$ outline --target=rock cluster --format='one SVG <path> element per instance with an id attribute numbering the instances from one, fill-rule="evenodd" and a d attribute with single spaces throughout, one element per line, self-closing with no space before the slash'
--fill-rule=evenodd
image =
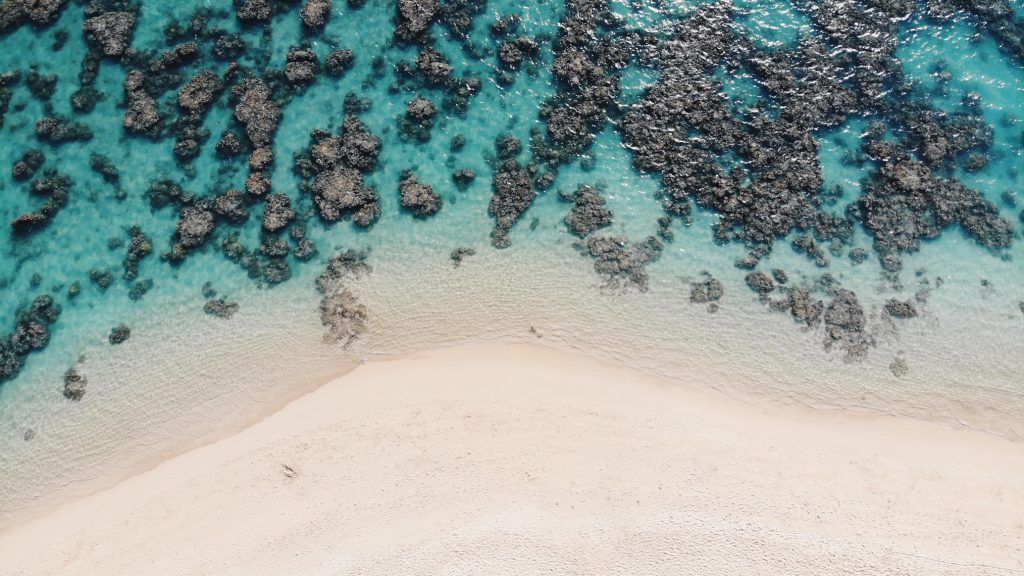
<path id="1" fill-rule="evenodd" d="M 17 313 L 15 326 L 12 332 L 0 338 L 0 383 L 14 378 L 20 371 L 28 355 L 46 347 L 50 338 L 50 327 L 61 314 L 61 307 L 55 303 L 50 295 L 43 295 L 36 298 L 28 305 L 21 308 Z"/>
<path id="2" fill-rule="evenodd" d="M 357 224 L 365 227 L 375 222 L 380 212 L 379 199 L 375 190 L 365 185 L 363 174 L 375 169 L 381 142 L 358 118 L 351 116 L 344 119 L 341 136 L 334 136 L 325 131 L 313 131 L 313 144 L 308 153 L 296 158 L 296 171 L 305 178 L 313 178 L 307 188 L 312 192 L 316 209 L 323 220 L 333 222 L 350 213 Z"/>
<path id="3" fill-rule="evenodd" d="M 642 291 L 646 291 L 648 286 L 648 277 L 645 266 L 660 257 L 664 245 L 656 238 L 652 236 L 639 243 L 631 243 L 624 237 L 604 236 L 602 237 L 590 237 L 584 244 L 585 251 L 593 258 L 595 271 L 606 278 L 610 286 L 615 287 L 635 286 Z"/>
<path id="4" fill-rule="evenodd" d="M 369 315 L 367 308 L 359 302 L 357 296 L 348 286 L 349 281 L 358 278 L 372 270 L 365 262 L 365 254 L 350 250 L 338 254 L 331 258 L 325 271 L 319 275 L 316 282 L 318 290 L 323 294 L 320 306 L 320 316 L 322 324 L 328 329 L 324 337 L 326 341 L 347 346 L 366 331 Z"/>
<path id="5" fill-rule="evenodd" d="M 161 118 L 157 106 L 156 100 L 146 91 L 144 74 L 137 70 L 131 70 L 126 76 L 124 82 L 124 91 L 127 108 L 123 123 L 125 130 L 139 134 L 156 135 Z"/>
<path id="6" fill-rule="evenodd" d="M 109 12 L 86 19 L 83 25 L 83 31 L 88 42 L 100 50 L 106 57 L 121 57 L 127 52 L 130 46 L 136 21 L 136 16 L 128 12 Z"/>
<path id="7" fill-rule="evenodd" d="M 606 202 L 596 188 L 586 185 L 580 185 L 574 193 L 569 197 L 573 202 L 573 206 L 565 220 L 566 224 L 574 235 L 582 238 L 597 230 L 612 225 L 612 212 L 605 206 Z"/>
<path id="8" fill-rule="evenodd" d="M 432 215 L 438 212 L 441 206 L 441 198 L 430 185 L 420 182 L 411 169 L 403 172 L 399 185 L 400 201 L 401 207 L 412 212 L 415 216 L 424 217 Z"/>

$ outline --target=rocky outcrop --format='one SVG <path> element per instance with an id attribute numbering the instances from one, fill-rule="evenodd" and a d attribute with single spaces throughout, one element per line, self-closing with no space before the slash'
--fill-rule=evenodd
<path id="1" fill-rule="evenodd" d="M 423 217 L 432 215 L 439 211 L 441 204 L 441 198 L 430 185 L 420 182 L 412 172 L 407 170 L 403 174 L 399 185 L 400 201 L 401 207 L 411 212 L 416 216 Z"/>
<path id="2" fill-rule="evenodd" d="M 207 69 L 202 71 L 178 91 L 178 104 L 181 109 L 191 114 L 203 116 L 220 95 L 224 88 L 224 84 L 221 78 L 211 70 Z"/>
<path id="3" fill-rule="evenodd" d="M 322 29 L 326 24 L 330 17 L 333 6 L 332 0 L 307 0 L 300 13 L 301 19 L 304 25 L 308 28 L 314 30 Z"/>
<path id="4" fill-rule="evenodd" d="M 155 135 L 161 120 L 156 101 L 145 89 L 145 76 L 139 70 L 131 70 L 126 76 L 124 83 L 124 88 L 127 110 L 125 114 L 123 124 L 126 131 L 140 134 Z"/>
<path id="5" fill-rule="evenodd" d="M 425 40 L 430 27 L 440 14 L 440 3 L 436 0 L 398 0 L 396 11 L 395 39 L 401 43 L 415 43 Z"/>
<path id="6" fill-rule="evenodd" d="M 207 315 L 211 315 L 223 319 L 230 319 L 238 310 L 240 305 L 236 302 L 230 302 L 222 299 L 211 299 L 206 302 L 204 306 L 204 311 Z"/>
<path id="7" fill-rule="evenodd" d="M 586 185 L 580 185 L 574 193 L 569 197 L 573 202 L 573 206 L 565 220 L 570 232 L 577 236 L 582 238 L 597 230 L 612 225 L 612 213 L 606 206 L 606 201 L 596 188 Z"/>
<path id="8" fill-rule="evenodd" d="M 263 230 L 267 232 L 276 232 L 281 230 L 287 226 L 295 217 L 295 213 L 291 206 L 290 198 L 285 194 L 274 194 L 267 197 L 262 223 Z"/>
<path id="9" fill-rule="evenodd" d="M 648 281 L 646 266 L 660 257 L 664 245 L 656 238 L 652 236 L 639 243 L 631 243 L 624 237 L 603 236 L 605 237 L 591 237 L 584 243 L 585 250 L 594 260 L 595 271 L 606 279 L 610 287 L 625 287 L 631 285 L 643 291 L 647 291 Z"/>
<path id="10" fill-rule="evenodd" d="M 71 367 L 65 373 L 63 378 L 64 384 L 62 395 L 69 400 L 76 401 L 80 401 L 86 392 L 87 378 L 82 374 L 78 372 L 77 368 Z"/>
<path id="11" fill-rule="evenodd" d="M 100 50 L 106 57 L 121 57 L 127 52 L 132 41 L 133 32 L 136 22 L 136 16 L 128 12 L 109 12 L 84 20 L 83 29 L 87 41 Z"/>

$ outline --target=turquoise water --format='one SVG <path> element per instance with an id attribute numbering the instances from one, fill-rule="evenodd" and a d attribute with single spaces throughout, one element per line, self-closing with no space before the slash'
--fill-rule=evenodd
<path id="1" fill-rule="evenodd" d="M 203 54 L 156 96 L 168 132 L 155 138 L 125 133 L 123 81 L 139 60 L 103 58 L 94 86 L 106 95 L 91 112 L 76 112 L 70 104 L 89 45 L 82 32 L 85 8 L 74 1 L 46 28 L 25 24 L 0 36 L 0 71 L 19 71 L 0 136 L 0 220 L 7 222 L 44 204 L 9 170 L 30 147 L 44 152 L 44 164 L 73 180 L 66 204 L 45 228 L 26 235 L 0 232 L 0 336 L 15 332 L 19 312 L 39 295 L 49 295 L 62 310 L 43 349 L 17 357 L 24 367 L 0 377 L 0 461 L 4 470 L 21 469 L 0 482 L 7 499 L 44 495 L 72 478 L 88 478 L 119 453 L 117 429 L 144 450 L 181 436 L 199 442 L 214 420 L 259 412 L 258 406 L 294 395 L 355 359 L 480 339 L 517 340 L 534 327 L 554 340 L 682 379 L 703 365 L 722 378 L 751 383 L 742 392 L 797 399 L 817 405 L 908 413 L 1019 435 L 1024 274 L 1020 265 L 1024 170 L 1024 64 L 968 12 L 937 22 L 919 8 L 890 18 L 903 87 L 890 86 L 888 110 L 857 109 L 841 122 L 808 131 L 818 144 L 820 212 L 849 220 L 851 235 L 841 242 L 817 238 L 827 266 L 792 249 L 794 239 L 812 232 L 799 227 L 781 231 L 757 270 L 785 269 L 791 285 L 807 286 L 827 304 L 824 273 L 859 296 L 872 344 L 862 359 L 823 349 L 824 327 L 804 328 L 760 301 L 735 263 L 758 245 L 738 239 L 716 243 L 713 229 L 722 211 L 690 198 L 691 212 L 666 222 L 663 174 L 636 169 L 634 151 L 623 144 L 622 117 L 664 77 L 663 65 L 647 51 L 659 40 L 664 50 L 699 9 L 698 3 L 614 1 L 607 6 L 620 22 L 594 32 L 607 39 L 641 36 L 621 73 L 621 89 L 583 153 L 564 157 L 552 186 L 543 188 L 509 231 L 509 248 L 492 247 L 495 141 L 505 134 L 522 140 L 521 164 L 531 162 L 530 133 L 548 130 L 540 109 L 562 94 L 552 72 L 564 3 L 487 1 L 463 41 L 440 22 L 429 28 L 434 43 L 460 78 L 479 77 L 482 86 L 463 113 L 444 109 L 445 91 L 395 72 L 401 60 L 415 61 L 419 46 L 393 42 L 395 2 L 369 0 L 358 10 L 337 1 L 322 33 L 304 30 L 296 5 L 283 7 L 264 24 L 242 26 L 229 0 L 189 4 L 149 0 L 140 6 L 131 47 L 158 55 L 178 43 L 196 40 Z M 171 21 L 188 22 L 198 6 L 209 10 L 206 28 L 241 34 L 249 50 L 237 60 L 247 74 L 274 78 L 292 47 L 306 45 L 323 61 L 336 48 L 353 49 L 354 66 L 338 79 L 323 73 L 308 87 L 279 89 L 282 115 L 273 140 L 272 192 L 287 194 L 318 253 L 306 262 L 294 257 L 297 242 L 286 233 L 290 279 L 277 285 L 255 277 L 220 251 L 221 242 L 234 232 L 249 250 L 259 250 L 264 200 L 251 199 L 245 223 L 218 220 L 210 240 L 175 266 L 160 257 L 171 250 L 179 217 L 177 206 L 153 208 L 146 193 L 154 180 L 171 179 L 200 198 L 247 186 L 246 151 L 233 160 L 219 159 L 214 146 L 227 129 L 246 141 L 226 89 L 202 121 L 211 134 L 196 158 L 182 167 L 173 155 L 177 89 L 204 68 L 224 75 L 230 63 L 212 57 L 212 41 L 188 33 L 169 41 L 164 30 Z M 932 169 L 977 191 L 1011 230 L 1007 245 L 989 249 L 956 224 L 901 255 L 902 272 L 886 273 L 870 232 L 851 211 L 877 167 L 861 149 L 874 122 L 886 122 L 889 141 L 900 142 L 907 132 L 894 117 L 900 104 L 951 114 L 965 113 L 991 131 L 991 144 L 965 151 Z M 348 92 L 369 101 L 359 117 L 382 142 L 376 169 L 364 177 L 380 198 L 380 218 L 370 227 L 322 220 L 293 168 L 295 154 L 307 151 L 314 128 L 340 132 Z M 613 216 L 612 224 L 591 236 L 662 237 L 661 257 L 646 265 L 647 286 L 604 275 L 563 221 L 573 204 L 559 196 L 585 184 L 597 186 Z M 358 291 L 371 313 L 367 336 L 345 350 L 322 342 L 315 279 L 332 255 L 346 249 L 365 250 L 373 271 Z M 824 37 L 814 9 L 801 2 L 741 2 L 727 27 L 761 52 L 798 58 L 800 49 Z M 731 53 L 706 73 L 729 114 L 747 123 L 759 113 L 776 120 L 786 104 L 758 78 L 750 61 Z M 532 36 L 541 48 L 505 79 L 490 25 L 510 13 L 521 17 L 516 35 Z M 410 170 L 441 195 L 441 211 L 423 219 L 401 209 L 399 190 L 402 171 Z M 426 143 L 402 136 L 400 125 L 407 103 L 420 94 L 442 107 Z M 37 140 L 35 123 L 46 116 L 63 116 L 89 125 L 93 139 L 54 145 Z M 690 285 L 708 272 L 726 287 L 716 315 L 689 301 Z M 122 265 L 133 225 L 152 240 L 152 254 L 140 260 L 137 279 L 125 280 Z M 881 310 L 888 298 L 912 299 L 924 289 L 917 318 L 894 320 Z M 204 314 L 206 284 L 241 311 L 228 321 Z M 28 90 L 29 67 L 58 77 L 53 95 L 43 102 Z M 88 377 L 86 392 L 77 402 L 62 395 L 65 371 L 73 366 Z M 89 167 L 92 153 L 107 155 L 120 173 L 112 184 Z M 115 346 L 107 341 L 112 328 L 123 323 L 133 330 L 127 343 Z M 468 167 L 477 177 L 464 190 L 454 185 L 452 172 Z M 730 168 L 748 166 L 733 149 L 715 160 Z M 982 149 L 988 165 L 968 172 L 965 158 Z M 448 256 L 456 247 L 475 250 L 456 270 Z M 836 61 L 836 74 L 851 86 L 852 63 Z M 78 450 L 78 476 L 60 458 Z M 105 290 L 89 278 L 93 272 L 113 278 Z M 853 247 L 868 250 L 863 264 L 847 256 Z M 140 297 L 133 285 L 150 280 L 153 286 Z M 458 152 L 450 146 L 457 134 L 466 142 Z M 895 358 L 910 368 L 896 378 Z M 905 145 L 909 158 L 920 159 L 921 150 Z"/>

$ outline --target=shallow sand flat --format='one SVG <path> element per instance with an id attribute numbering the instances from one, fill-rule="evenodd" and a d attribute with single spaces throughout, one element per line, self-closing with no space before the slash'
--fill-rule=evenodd
<path id="1" fill-rule="evenodd" d="M 181 455 L 116 486 L 0 532 L 0 574 L 246 574 L 832 574 L 1024 574 L 1024 451 L 1021 444 L 980 433 L 909 420 L 781 406 L 754 406 L 703 391 L 695 375 L 693 388 L 660 381 L 623 369 L 539 346 L 460 347 L 367 364 L 298 400 L 241 433 Z"/>

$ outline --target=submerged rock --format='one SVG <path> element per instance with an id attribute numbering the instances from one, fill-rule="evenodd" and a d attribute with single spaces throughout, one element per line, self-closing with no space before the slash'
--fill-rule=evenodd
<path id="1" fill-rule="evenodd" d="M 351 69 L 354 64 L 355 57 L 354 52 L 350 49 L 340 49 L 330 53 L 325 60 L 325 70 L 330 76 L 337 77 L 341 76 Z"/>
<path id="2" fill-rule="evenodd" d="M 307 0 L 301 11 L 300 15 L 303 23 L 307 28 L 314 29 L 320 29 L 325 26 L 331 14 L 333 4 L 332 0 Z"/>
<path id="3" fill-rule="evenodd" d="M 489 213 L 495 218 L 496 223 L 492 233 L 492 243 L 495 247 L 502 248 L 509 246 L 508 232 L 515 223 L 530 205 L 536 196 L 532 183 L 531 173 L 512 158 L 504 162 L 495 173 L 492 183 L 493 195 L 489 204 Z"/>
<path id="4" fill-rule="evenodd" d="M 893 298 L 886 301 L 884 308 L 885 312 L 891 316 L 897 318 L 912 318 L 918 315 L 916 307 L 911 299 L 902 301 Z"/>
<path id="5" fill-rule="evenodd" d="M 284 74 L 288 82 L 294 86 L 307 86 L 315 81 L 320 69 L 318 60 L 313 50 L 296 48 L 289 51 L 287 58 Z"/>
<path id="6" fill-rule="evenodd" d="M 111 345 L 118 345 L 128 340 L 131 334 L 131 329 L 126 325 L 122 323 L 112 328 L 108 339 Z"/>
<path id="7" fill-rule="evenodd" d="M 136 21 L 135 15 L 127 12 L 110 12 L 87 19 L 83 25 L 83 30 L 89 43 L 100 49 L 105 56 L 112 57 L 120 57 L 129 49 Z"/>
<path id="8" fill-rule="evenodd" d="M 611 286 L 633 285 L 645 292 L 648 284 L 646 265 L 660 257 L 663 247 L 662 242 L 652 236 L 639 243 L 632 243 L 623 237 L 592 237 L 584 243 L 586 251 L 594 260 L 594 268 L 597 273 L 606 277 Z"/>
<path id="9" fill-rule="evenodd" d="M 224 319 L 230 319 L 238 310 L 240 305 L 236 302 L 230 302 L 222 299 L 211 299 L 206 302 L 204 306 L 204 313 Z"/>
<path id="10" fill-rule="evenodd" d="M 459 267 L 464 259 L 469 256 L 473 256 L 477 253 L 474 248 L 461 247 L 451 251 L 450 258 L 453 262 L 454 267 Z"/>
<path id="11" fill-rule="evenodd" d="M 69 368 L 64 375 L 64 379 L 63 396 L 68 399 L 74 401 L 80 401 L 86 392 L 87 378 L 76 370 L 76 368 Z"/>
<path id="12" fill-rule="evenodd" d="M 186 206 L 181 209 L 178 225 L 176 229 L 178 240 L 182 247 L 188 249 L 197 247 L 205 243 L 215 226 L 213 213 L 201 206 Z"/>
<path id="13" fill-rule="evenodd" d="M 717 302 L 724 294 L 724 285 L 716 278 L 708 276 L 706 280 L 699 282 L 695 282 L 691 284 L 690 301 L 696 303 L 706 303 Z"/>
<path id="14" fill-rule="evenodd" d="M 396 24 L 394 33 L 396 40 L 402 43 L 412 43 L 424 40 L 430 27 L 439 15 L 440 7 L 438 0 L 398 0 L 396 10 Z"/>
<path id="15" fill-rule="evenodd" d="M 441 199 L 431 186 L 420 182 L 412 172 L 408 170 L 403 173 L 399 186 L 401 208 L 408 210 L 418 217 L 424 217 L 432 215 L 439 211 L 441 204 Z"/>
<path id="16" fill-rule="evenodd" d="M 178 103 L 180 108 L 192 114 L 203 115 L 217 99 L 225 88 L 221 77 L 211 70 L 207 69 L 202 71 L 178 91 Z"/>
<path id="17" fill-rule="evenodd" d="M 161 119 L 157 106 L 156 100 L 145 91 L 145 78 L 142 72 L 133 69 L 126 76 L 124 83 L 124 89 L 127 107 L 123 123 L 124 127 L 127 131 L 142 134 L 154 135 Z"/>
<path id="18" fill-rule="evenodd" d="M 276 194 L 268 196 L 263 218 L 262 223 L 263 229 L 268 232 L 276 232 L 284 228 L 295 218 L 295 213 L 291 206 L 290 198 L 285 194 Z"/>
<path id="19" fill-rule="evenodd" d="M 566 224 L 574 235 L 582 238 L 597 230 L 612 225 L 612 213 L 606 206 L 606 201 L 596 188 L 586 185 L 580 185 L 571 196 L 574 205 L 565 219 Z"/>

